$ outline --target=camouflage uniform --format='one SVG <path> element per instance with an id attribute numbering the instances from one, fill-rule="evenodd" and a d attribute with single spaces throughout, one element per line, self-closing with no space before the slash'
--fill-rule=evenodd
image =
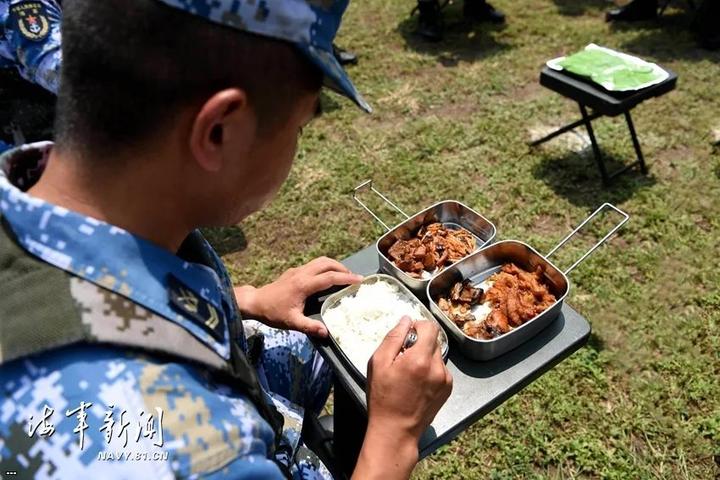
<path id="1" fill-rule="evenodd" d="M 304 335 L 294 332 L 280 332 L 250 320 L 241 323 L 226 271 L 209 245 L 196 232 L 183 245 L 180 258 L 121 229 L 41 201 L 23 193 L 41 173 L 51 144 L 25 146 L 1 157 L 0 206 L 4 231 L 0 232 L 0 279 L 4 290 L 0 306 L 0 371 L 2 375 L 0 403 L 0 471 L 18 471 L 21 478 L 83 478 L 99 474 L 104 478 L 133 478 L 151 474 L 164 478 L 207 476 L 250 478 L 278 478 L 285 469 L 295 478 L 329 478 L 326 468 L 300 444 L 299 438 L 305 408 L 316 416 L 326 400 L 330 384 L 330 372 Z M 251 360 L 265 399 L 284 416 L 282 436 L 276 440 L 273 430 L 241 388 L 220 376 L 235 347 Z M 162 408 L 164 443 L 160 448 L 143 436 L 133 443 L 137 428 L 157 408 Z M 107 461 L 97 456 L 101 452 L 169 452 L 167 461 Z M 45 405 L 55 410 L 50 420 L 57 430 L 51 436 L 29 435 L 30 415 L 39 420 Z M 79 447 L 76 417 L 64 415 L 82 402 L 90 403 L 83 448 Z M 108 410 L 118 426 L 109 439 L 101 428 Z M 130 443 L 123 445 L 124 435 L 130 435 Z M 132 425 L 119 432 L 123 422 Z"/>
<path id="2" fill-rule="evenodd" d="M 0 0 L 0 68 L 16 67 L 24 78 L 43 87 L 53 93 L 57 93 L 59 81 L 61 58 L 61 7 L 56 0 Z"/>

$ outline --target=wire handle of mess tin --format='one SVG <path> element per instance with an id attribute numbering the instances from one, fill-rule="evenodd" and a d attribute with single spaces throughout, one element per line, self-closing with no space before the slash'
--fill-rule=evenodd
<path id="1" fill-rule="evenodd" d="M 549 252 L 545 257 L 548 258 L 569 241 L 573 237 L 589 222 L 607 207 L 610 208 L 620 214 L 624 218 L 615 227 L 591 248 L 569 268 L 563 272 L 567 275 L 568 274 L 603 244 L 625 224 L 630 218 L 628 214 L 613 205 L 609 203 L 605 203 L 596 210 Z"/>
<path id="2" fill-rule="evenodd" d="M 376 220 L 388 231 L 392 229 L 378 217 L 380 216 L 375 213 L 364 203 L 357 197 L 357 192 L 365 188 L 368 188 L 408 220 L 410 217 L 406 213 L 384 195 L 373 187 L 373 179 L 369 179 L 357 186 L 353 191 L 353 200 L 366 210 Z"/>

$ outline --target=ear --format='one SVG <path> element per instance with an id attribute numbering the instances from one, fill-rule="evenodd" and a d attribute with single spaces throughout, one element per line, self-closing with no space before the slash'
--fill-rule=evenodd
<path id="1" fill-rule="evenodd" d="M 239 135 L 248 141 L 254 137 L 256 122 L 254 111 L 249 105 L 246 93 L 242 90 L 233 88 L 220 91 L 216 93 L 203 104 L 194 119 L 191 130 L 189 147 L 198 165 L 204 170 L 211 172 L 217 172 L 222 169 L 229 143 L 237 144 L 243 138 L 234 138 L 230 143 L 228 132 L 232 131 L 235 136 L 239 133 L 238 126 L 245 131 L 246 135 Z"/>

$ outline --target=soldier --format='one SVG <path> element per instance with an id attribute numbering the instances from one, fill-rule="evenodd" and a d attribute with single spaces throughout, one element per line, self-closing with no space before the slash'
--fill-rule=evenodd
<path id="1" fill-rule="evenodd" d="M 1 0 L 0 5 L 0 68 L 16 67 L 23 78 L 40 86 L 53 93 L 57 93 L 61 59 L 61 22 L 62 16 L 60 4 L 54 0 Z"/>
<path id="2" fill-rule="evenodd" d="M 319 90 L 324 84 L 345 95 L 366 111 L 371 110 L 333 57 L 332 42 L 348 0 L 235 2 L 212 0 L 132 0 L 74 0 L 64 5 L 63 46 L 64 59 L 56 119 L 57 143 L 30 144 L 0 156 L 0 471 L 17 478 L 330 478 L 327 468 L 306 445 L 301 433 L 304 417 L 317 415 L 327 398 L 331 373 L 305 335 L 327 336 L 323 324 L 302 315 L 306 297 L 333 286 L 361 280 L 333 259 L 317 259 L 260 288 L 233 285 L 221 261 L 196 228 L 236 224 L 271 198 L 288 175 L 301 129 L 319 113 Z M 358 478 L 408 478 L 418 459 L 418 440 L 450 393 L 452 380 L 436 344 L 437 328 L 429 322 L 415 322 L 418 343 L 399 355 L 412 322 L 404 317 L 386 337 L 369 363 L 369 424 L 355 473 Z"/>
<path id="3" fill-rule="evenodd" d="M 21 144 L 27 141 L 47 140 L 52 137 L 52 122 L 55 100 L 54 95 L 57 91 L 60 71 L 61 58 L 60 37 L 61 10 L 59 2 L 52 0 L 23 1 L 19 0 L 0 0 L 0 152 L 4 151 L 13 144 Z"/>

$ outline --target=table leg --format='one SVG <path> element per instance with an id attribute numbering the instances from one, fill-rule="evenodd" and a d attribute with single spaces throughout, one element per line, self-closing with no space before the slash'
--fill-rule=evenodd
<path id="1" fill-rule="evenodd" d="M 579 104 L 580 109 L 587 132 L 590 138 L 591 143 L 595 159 L 601 174 L 602 180 L 606 186 L 609 182 L 609 178 L 600 150 L 599 146 L 595 137 L 591 122 L 593 118 L 589 115 L 585 106 L 581 104 Z"/>
<path id="2" fill-rule="evenodd" d="M 536 146 L 546 142 L 558 136 L 574 129 L 580 126 L 585 124 L 585 119 L 581 119 L 579 120 L 564 126 L 558 129 L 539 139 L 530 142 L 529 145 L 532 146 Z M 594 113 L 589 116 L 589 120 L 593 120 L 603 115 L 598 113 Z"/>
<path id="3" fill-rule="evenodd" d="M 360 409 L 341 384 L 336 381 L 334 385 L 334 440 L 333 445 L 334 455 L 345 474 L 350 478 L 355 467 L 362 445 L 367 427 L 367 420 L 366 413 Z"/>
<path id="4" fill-rule="evenodd" d="M 630 111 L 629 110 L 625 112 L 625 117 L 631 136 L 633 144 L 637 157 L 638 162 L 642 173 L 647 174 L 648 172 L 641 149 L 631 117 Z"/>

